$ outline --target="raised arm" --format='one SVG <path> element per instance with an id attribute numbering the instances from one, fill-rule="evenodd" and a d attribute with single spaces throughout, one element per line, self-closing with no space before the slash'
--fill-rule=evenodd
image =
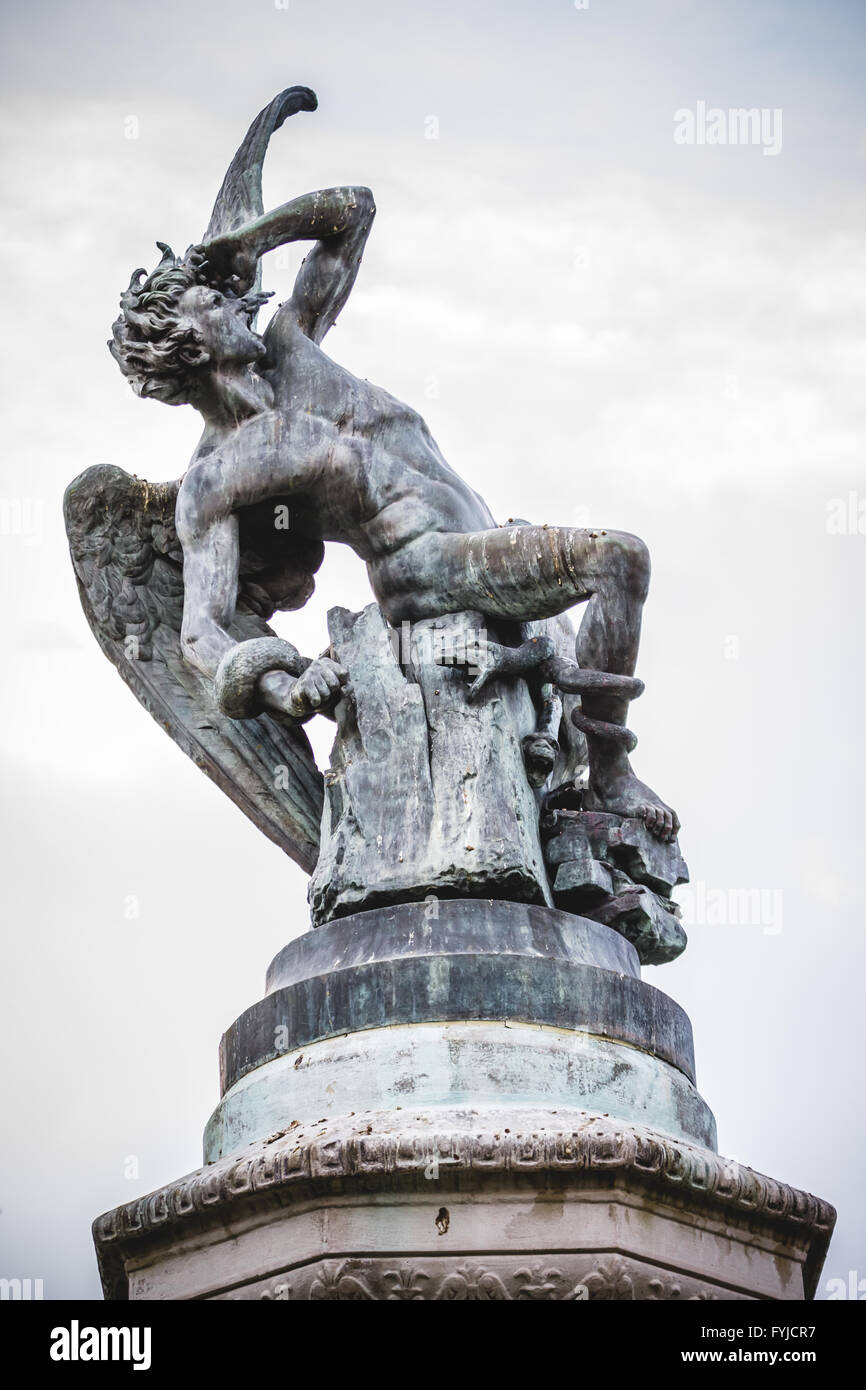
<path id="1" fill-rule="evenodd" d="M 290 299 L 279 312 L 292 314 L 303 332 L 318 344 L 335 321 L 354 284 L 375 213 L 373 195 L 367 187 L 340 187 L 307 194 L 197 248 L 206 259 L 208 272 L 222 285 L 243 293 L 253 283 L 259 259 L 270 250 L 291 242 L 310 240 L 317 242 L 302 264 Z"/>
<path id="2" fill-rule="evenodd" d="M 317 208 L 317 223 L 322 218 L 323 228 L 316 233 L 318 240 L 301 265 L 289 303 L 278 312 L 293 312 L 302 331 L 316 343 L 320 343 L 337 318 L 355 282 L 375 214 L 373 195 L 367 187 L 330 190 L 327 194 L 313 194 L 312 198 L 333 199 L 335 204 Z M 333 231 L 328 230 L 331 212 L 341 213 L 342 228 L 338 230 L 338 219 L 332 219 Z"/>

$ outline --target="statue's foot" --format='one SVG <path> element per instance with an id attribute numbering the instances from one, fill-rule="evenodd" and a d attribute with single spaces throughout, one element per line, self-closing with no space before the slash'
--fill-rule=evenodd
<path id="1" fill-rule="evenodd" d="M 587 809 L 607 812 L 645 821 L 648 830 L 660 840 L 668 842 L 675 839 L 680 827 L 680 821 L 675 811 L 666 804 L 634 774 L 626 758 L 600 770 L 590 771 L 590 782 L 585 803 Z"/>

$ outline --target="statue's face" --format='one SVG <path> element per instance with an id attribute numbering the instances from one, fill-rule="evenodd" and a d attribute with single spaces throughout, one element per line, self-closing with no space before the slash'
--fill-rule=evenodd
<path id="1" fill-rule="evenodd" d="M 249 327 L 253 311 L 239 300 L 227 298 L 217 290 L 206 286 L 194 286 L 183 294 L 179 303 L 181 313 L 200 333 L 203 347 L 213 364 L 246 363 L 258 360 L 266 354 L 264 340 Z"/>

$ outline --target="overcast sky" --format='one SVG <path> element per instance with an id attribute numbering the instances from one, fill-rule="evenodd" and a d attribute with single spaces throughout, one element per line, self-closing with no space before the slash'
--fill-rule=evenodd
<path id="1" fill-rule="evenodd" d="M 264 839 L 143 712 L 96 647 L 79 607 L 59 511 L 64 485 L 90 463 L 113 463 L 154 481 L 180 476 L 198 437 L 198 416 L 134 398 L 104 346 L 132 268 L 155 264 L 157 237 L 181 250 L 201 236 L 225 169 L 251 118 L 281 87 L 302 82 L 319 92 L 319 112 L 294 118 L 274 139 L 265 174 L 266 206 L 332 182 L 371 185 L 379 211 L 357 287 L 326 347 L 343 364 L 421 409 L 449 461 L 487 498 L 496 516 L 630 529 L 647 539 L 655 566 L 638 671 L 648 687 L 634 714 L 637 771 L 680 811 L 693 888 L 689 950 L 676 964 L 644 972 L 691 1014 L 701 1091 L 717 1115 L 721 1152 L 835 1203 L 840 1221 L 822 1281 L 866 1275 L 862 1168 L 863 765 L 864 423 L 864 12 L 857 2 L 651 0 L 475 0 L 428 4 L 293 0 L 155 0 L 145 7 L 111 0 L 33 1 L 3 13 L 3 344 L 2 700 L 4 967 L 0 975 L 3 1140 L 0 1146 L 0 1276 L 43 1278 L 46 1297 L 100 1296 L 89 1228 L 92 1217 L 199 1166 L 203 1125 L 218 1099 L 217 1044 L 226 1026 L 262 993 L 267 961 L 307 924 L 305 875 Z M 362 606 L 370 597 L 363 567 L 350 553 L 331 547 L 308 609 L 279 619 L 280 630 L 307 653 L 322 649 L 329 605 Z M 675 111 L 763 107 L 782 146 L 677 144 Z M 745 926 L 729 921 L 738 889 L 762 889 L 764 909 Z M 297 259 L 265 269 L 265 286 L 286 296 Z M 316 749 L 325 758 L 332 726 L 317 720 Z"/>

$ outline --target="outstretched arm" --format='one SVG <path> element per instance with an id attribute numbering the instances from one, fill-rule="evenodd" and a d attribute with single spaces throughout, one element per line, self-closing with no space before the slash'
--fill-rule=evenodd
<path id="1" fill-rule="evenodd" d="M 240 293 L 254 281 L 257 262 L 265 253 L 287 243 L 312 239 L 317 243 L 302 264 L 291 298 L 280 312 L 292 314 L 305 334 L 319 343 L 337 317 L 355 281 L 375 213 L 372 193 L 366 187 L 342 187 L 306 194 L 236 229 L 195 248 L 205 256 L 208 272 L 225 285 L 235 284 Z"/>

